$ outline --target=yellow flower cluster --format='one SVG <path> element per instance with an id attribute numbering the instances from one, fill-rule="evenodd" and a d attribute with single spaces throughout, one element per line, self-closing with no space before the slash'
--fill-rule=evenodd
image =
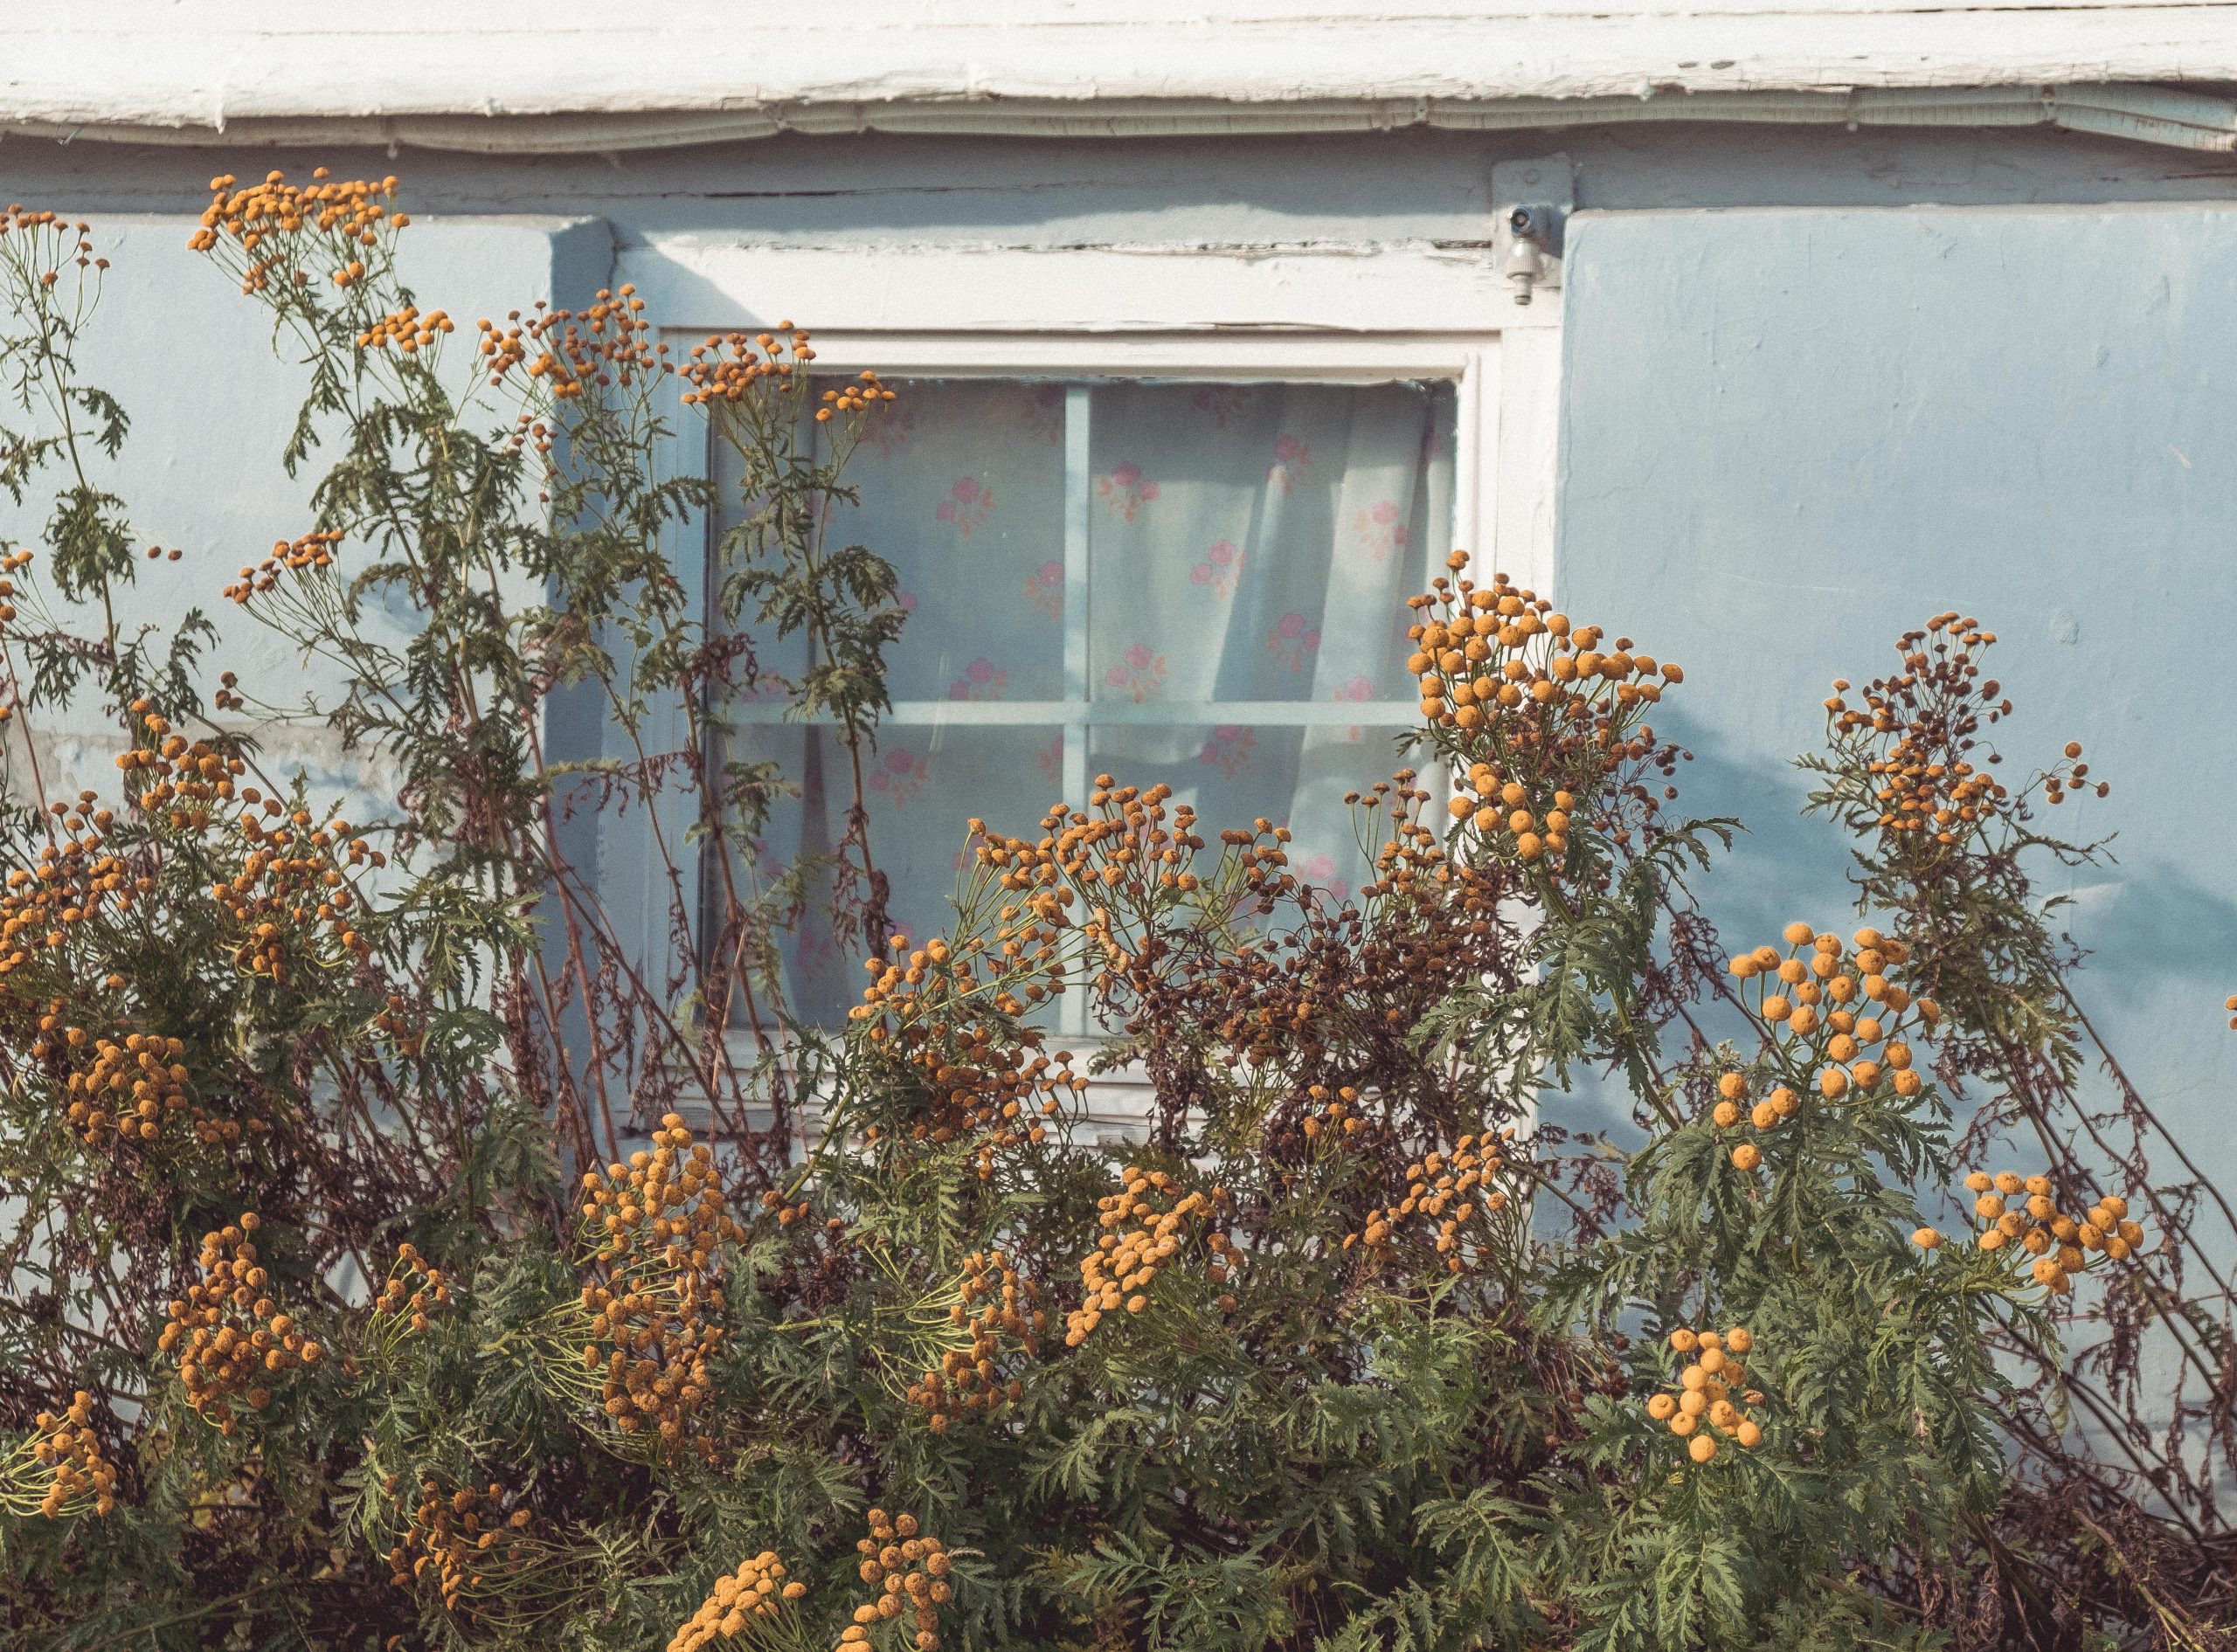
<path id="1" fill-rule="evenodd" d="M 114 762 L 129 784 L 140 788 L 136 803 L 143 813 L 161 818 L 175 830 L 198 830 L 209 825 L 215 805 L 234 797 L 235 779 L 245 771 L 245 763 L 203 741 L 189 742 L 144 700 L 135 701 L 132 709 L 141 716 L 145 743 L 119 755 Z"/>
<path id="2" fill-rule="evenodd" d="M 237 582 L 224 588 L 222 595 L 238 605 L 246 605 L 253 595 L 274 590 L 283 572 L 332 566 L 335 549 L 343 536 L 337 531 L 314 531 L 291 542 L 275 541 L 272 553 L 260 563 L 241 568 Z"/>
<path id="3" fill-rule="evenodd" d="M 356 342 L 360 350 L 393 348 L 406 355 L 431 349 L 444 336 L 455 331 L 454 324 L 445 311 L 421 312 L 417 306 L 408 305 L 377 320 L 357 336 Z"/>
<path id="4" fill-rule="evenodd" d="M 1039 1029 L 1016 1026 L 1014 1018 L 1045 992 L 1038 980 L 1021 979 L 1046 969 L 1055 977 L 1058 908 L 1052 892 L 1044 892 L 1022 905 L 1004 905 L 992 938 L 973 936 L 957 947 L 938 937 L 887 964 L 868 960 L 875 978 L 852 1017 L 872 1020 L 866 1035 L 912 1077 L 921 1103 L 905 1125 L 906 1139 L 941 1144 L 976 1137 L 977 1167 L 982 1179 L 991 1177 L 997 1151 L 1047 1138 L 1046 1120 L 1056 1117 L 1089 1081 L 1073 1069 L 1070 1051 L 1044 1052 Z M 871 1125 L 865 1139 L 883 1140 L 886 1127 Z M 895 951 L 907 947 L 906 937 L 895 937 Z"/>
<path id="5" fill-rule="evenodd" d="M 64 958 L 45 957 L 65 948 L 72 928 L 93 923 L 108 907 L 123 913 L 154 888 L 153 879 L 137 875 L 104 841 L 114 822 L 109 811 L 93 808 L 93 794 L 87 791 L 74 806 L 58 803 L 51 806 L 68 835 L 61 841 L 44 844 L 36 867 L 11 867 L 0 887 L 0 977 L 43 963 L 61 971 L 57 985 L 76 985 Z"/>
<path id="6" fill-rule="evenodd" d="M 631 384 L 668 370 L 668 347 L 654 341 L 654 329 L 633 285 L 625 285 L 617 291 L 599 289 L 592 304 L 581 311 L 550 308 L 539 300 L 529 315 L 509 311 L 505 327 L 485 318 L 477 322 L 479 352 L 495 385 L 518 367 L 531 382 L 541 382 L 556 400 L 578 398 L 587 389 Z"/>
<path id="7" fill-rule="evenodd" d="M 2039 1174 L 2024 1179 L 2008 1170 L 1993 1175 L 1977 1171 L 1966 1177 L 1965 1186 L 1977 1194 L 1973 1213 L 1984 1224 L 1976 1241 L 1981 1250 L 1993 1252 L 2014 1244 L 2035 1258 L 2030 1270 L 2036 1282 L 2056 1293 L 2070 1292 L 2074 1275 L 2085 1270 L 2099 1254 L 2117 1263 L 2136 1254 L 2144 1239 L 2142 1227 L 2128 1218 L 2128 1202 L 2117 1196 L 2104 1196 L 2080 1219 L 2060 1210 L 2050 1178 Z M 1939 1244 L 1939 1235 L 1926 1227 L 1913 1237 L 1928 1250 Z"/>
<path id="8" fill-rule="evenodd" d="M 1448 806 L 1495 854 L 1529 861 L 1565 849 L 1578 794 L 1618 764 L 1651 755 L 1653 731 L 1636 718 L 1684 676 L 1679 666 L 1633 653 L 1627 637 L 1603 651 L 1599 627 L 1576 627 L 1545 598 L 1497 573 L 1489 586 L 1441 577 L 1409 604 L 1423 616 L 1408 631 L 1417 646 L 1407 666 L 1417 676 L 1423 718 L 1460 735 L 1465 780 Z M 1447 562 L 1455 575 L 1467 564 L 1467 553 L 1455 551 Z"/>
<path id="9" fill-rule="evenodd" d="M 231 1400 L 238 1395 L 252 1411 L 260 1412 L 271 1402 L 267 1379 L 297 1367 L 315 1365 L 324 1355 L 320 1344 L 305 1337 L 294 1319 L 269 1295 L 271 1282 L 252 1236 L 260 1224 L 255 1213 L 246 1213 L 234 1223 L 205 1234 L 198 1260 L 202 1275 L 183 1299 L 174 1299 L 157 1346 L 165 1353 L 176 1353 L 188 1403 L 229 1436 L 236 1431 L 237 1419 Z"/>
<path id="10" fill-rule="evenodd" d="M 1755 1131 L 1766 1132 L 1800 1110 L 1808 1092 L 1831 1102 L 1869 1096 L 1884 1084 L 1905 1100 L 1921 1094 L 1924 1081 L 1915 1067 L 1915 1053 L 1900 1034 L 1914 1024 L 1930 1032 L 1941 1018 L 1938 1006 L 1930 999 L 1914 999 L 1898 978 L 1909 955 L 1903 944 L 1869 927 L 1856 931 L 1853 952 L 1836 937 L 1798 920 L 1785 928 L 1786 952 L 1767 944 L 1731 958 L 1728 972 L 1756 994 L 1755 1010 L 1772 1035 L 1772 1054 L 1785 1080 L 1746 1112 Z M 1720 1130 L 1739 1127 L 1749 1095 L 1748 1080 L 1740 1073 L 1721 1075 L 1712 1119 Z M 1733 1149 L 1732 1162 L 1745 1172 L 1761 1164 L 1761 1149 L 1750 1140 Z"/>
<path id="11" fill-rule="evenodd" d="M 1468 818 L 1480 835 L 1510 847 L 1519 860 L 1532 861 L 1545 854 L 1560 854 L 1566 847 L 1575 798 L 1568 790 L 1555 789 L 1542 813 L 1533 813 L 1529 790 L 1518 780 L 1502 779 L 1496 765 L 1481 760 L 1472 767 L 1466 778 L 1468 789 L 1477 795 L 1455 797 L 1449 806 L 1455 818 Z"/>
<path id="12" fill-rule="evenodd" d="M 429 1310 L 447 1305 L 452 1300 L 445 1272 L 428 1263 L 409 1241 L 398 1244 L 397 1259 L 371 1311 L 374 1318 L 405 1322 L 412 1331 L 425 1331 L 429 1324 Z"/>
<path id="13" fill-rule="evenodd" d="M 19 593 L 12 577 L 8 577 L 31 560 L 31 552 L 19 550 L 0 558 L 0 626 L 16 619 L 17 612 L 12 600 Z M 13 715 L 13 707 L 0 708 L 0 722 Z"/>
<path id="14" fill-rule="evenodd" d="M 187 1092 L 188 1069 L 177 1058 L 185 1052 L 183 1040 L 132 1032 L 119 1040 L 103 1036 L 91 1040 L 91 1066 L 69 1074 L 67 1116 L 88 1145 L 97 1144 L 108 1130 L 127 1140 L 154 1141 L 168 1115 L 187 1114 L 199 1138 L 209 1144 L 238 1140 L 241 1130 L 235 1121 L 213 1119 L 191 1104 Z"/>
<path id="15" fill-rule="evenodd" d="M 738 1636 L 752 1620 L 775 1618 L 780 1601 L 795 1601 L 806 1594 L 806 1586 L 799 1581 L 784 1581 L 786 1569 L 772 1550 L 745 1560 L 734 1573 L 718 1579 L 707 1600 L 673 1635 L 667 1652 L 699 1652 L 716 1640 Z"/>
<path id="16" fill-rule="evenodd" d="M 857 1607 L 838 1642 L 839 1652 L 868 1646 L 873 1626 L 911 1612 L 915 1627 L 914 1644 L 918 1652 L 932 1652 L 938 1644 L 938 1608 L 952 1598 L 950 1557 L 938 1538 L 920 1533 L 918 1521 L 906 1512 L 890 1517 L 881 1508 L 869 1510 L 869 1536 L 857 1541 L 857 1550 L 863 1557 L 857 1572 L 862 1582 L 879 1590 L 876 1600 Z"/>
<path id="17" fill-rule="evenodd" d="M 820 397 L 824 405 L 818 409 L 815 417 L 818 422 L 828 422 L 834 416 L 870 411 L 875 405 L 897 400 L 896 392 L 883 387 L 875 371 L 864 369 L 855 381 L 835 389 L 826 389 Z"/>
<path id="18" fill-rule="evenodd" d="M 370 955 L 371 946 L 356 927 L 364 909 L 359 897 L 348 885 L 346 871 L 384 867 L 385 854 L 367 847 L 362 833 L 337 817 L 318 825 L 308 810 L 287 811 L 280 800 L 249 786 L 239 796 L 246 809 L 239 821 L 239 833 L 249 850 L 235 876 L 212 885 L 212 894 L 240 930 L 232 952 L 236 965 L 281 985 L 298 967 L 332 968 Z M 264 819 L 280 819 L 277 829 L 267 830 Z"/>
<path id="19" fill-rule="evenodd" d="M 1326 1085 L 1314 1084 L 1308 1088 L 1308 1099 L 1320 1104 L 1317 1112 L 1308 1114 L 1300 1123 L 1305 1137 L 1316 1139 L 1326 1132 L 1345 1138 L 1356 1137 L 1366 1126 L 1355 1109 L 1359 1096 L 1356 1088 L 1349 1085 L 1339 1087 L 1333 1097 Z"/>
<path id="20" fill-rule="evenodd" d="M 1121 1172 L 1121 1190 L 1098 1200 L 1098 1225 L 1105 1230 L 1080 1265 L 1084 1293 L 1082 1306 L 1067 1316 L 1066 1346 L 1077 1347 L 1108 1313 L 1140 1314 L 1149 1306 L 1148 1291 L 1162 1269 L 1180 1250 L 1192 1224 L 1209 1223 L 1225 1202 L 1225 1190 L 1215 1186 L 1210 1192 L 1188 1192 L 1168 1173 L 1126 1165 Z M 1223 1282 L 1240 1255 L 1225 1232 L 1212 1231 L 1205 1240 L 1214 1259 L 1208 1272 L 1214 1283 Z M 1223 1296 L 1220 1305 L 1231 1312 L 1234 1299 Z"/>
<path id="21" fill-rule="evenodd" d="M 1001 1250 L 966 1255 L 959 1298 L 949 1310 L 951 1324 L 969 1332 L 969 1346 L 944 1352 L 939 1368 L 927 1371 L 908 1391 L 909 1401 L 927 1410 L 933 1432 L 945 1432 L 952 1416 L 980 1411 L 990 1414 L 1004 1403 L 1022 1398 L 1023 1384 L 1016 1378 L 1002 1380 L 998 1364 L 1004 1336 L 1015 1341 L 1028 1358 L 1037 1355 L 1047 1315 L 1036 1306 L 1036 1293 L 1030 1280 L 1019 1273 Z"/>
<path id="22" fill-rule="evenodd" d="M 48 1518 L 60 1518 L 90 1507 L 96 1515 L 106 1516 L 114 1510 L 116 1471 L 105 1457 L 98 1435 L 91 1425 L 93 1398 L 83 1390 L 75 1392 L 71 1403 L 61 1414 L 42 1410 L 35 1417 L 36 1432 L 29 1443 L 29 1455 L 46 1483 L 38 1493 L 38 1513 Z M 15 1477 L 0 1467 L 0 1487 Z M 0 1508 L 12 1500 L 0 1494 Z"/>
<path id="23" fill-rule="evenodd" d="M 420 1499 L 402 1537 L 387 1552 L 394 1585 L 402 1588 L 433 1580 L 447 1611 L 477 1616 L 475 1597 L 486 1592 L 494 1577 L 506 1568 L 534 1520 L 530 1508 L 516 1505 L 502 1486 L 493 1482 L 484 1490 L 468 1484 L 446 1496 L 433 1477 L 422 1476 Z"/>
<path id="24" fill-rule="evenodd" d="M 66 259 L 80 270 L 105 271 L 110 266 L 107 259 L 93 257 L 93 244 L 88 237 L 90 225 L 83 221 L 73 223 L 49 211 L 28 209 L 19 204 L 10 204 L 0 214 L 0 237 L 13 233 L 45 244 L 28 257 L 32 265 L 52 259 L 54 265 L 38 274 L 40 287 L 52 289 L 59 281 L 59 264 Z"/>
<path id="25" fill-rule="evenodd" d="M 740 331 L 710 337 L 692 348 L 685 363 L 676 370 L 689 386 L 682 397 L 686 405 L 740 402 L 763 381 L 774 380 L 779 387 L 789 387 L 816 356 L 807 335 L 787 320 L 778 322 L 777 331 L 750 334 Z"/>
<path id="26" fill-rule="evenodd" d="M 211 200 L 188 246 L 206 252 L 236 245 L 245 257 L 240 271 L 244 293 L 267 290 L 276 272 L 299 286 L 310 279 L 301 267 L 314 239 L 341 247 L 378 245 L 384 232 L 407 226 L 409 217 L 382 204 L 394 195 L 397 179 L 336 181 L 323 167 L 315 169 L 309 188 L 287 183 L 283 171 L 274 169 L 261 182 L 241 186 L 234 174 L 220 175 L 211 179 Z M 345 287 L 364 275 L 363 260 L 345 258 L 329 278 Z"/>
<path id="27" fill-rule="evenodd" d="M 710 1455 L 714 1442 L 692 1427 L 712 1389 L 709 1366 L 724 1337 L 715 1318 L 724 1309 L 722 1246 L 742 1241 L 745 1230 L 729 1214 L 717 1169 L 705 1144 L 695 1144 L 680 1115 L 669 1113 L 652 1137 L 653 1151 L 584 1175 L 581 1212 L 592 1245 L 594 1277 L 582 1288 L 581 1304 L 590 1316 L 590 1340 L 582 1350 L 585 1370 L 603 1372 L 602 1407 L 625 1434 L 653 1429 L 663 1451 L 689 1444 Z"/>
<path id="28" fill-rule="evenodd" d="M 1981 729 L 2011 713 L 1998 681 L 1983 676 L 1983 655 L 1998 639 L 1976 620 L 1950 611 L 1898 639 L 1902 670 L 1864 687 L 1860 708 L 1848 703 L 1849 682 L 1837 679 L 1825 707 L 1835 734 L 1867 740 L 1876 751 L 1862 770 L 1880 811 L 1876 826 L 1891 839 L 1951 848 L 2012 811 L 2014 795 L 1974 759 Z M 2088 785 L 2080 743 L 2067 744 L 2063 763 L 2044 776 L 2046 799 L 2054 805 Z M 2094 785 L 2099 797 L 2108 795 L 2110 785 L 2102 781 Z"/>
<path id="29" fill-rule="evenodd" d="M 1070 1051 L 1044 1052 L 1042 1032 L 1015 1020 L 1063 987 L 1063 937 L 1070 925 L 1063 909 L 1075 899 L 1070 890 L 1042 888 L 1001 907 L 992 930 L 953 943 L 938 937 L 914 949 L 904 935 L 890 937 L 894 957 L 864 961 L 872 979 L 849 1016 L 909 1078 L 919 1103 L 904 1128 L 907 1140 L 943 1144 L 974 1138 L 979 1173 L 990 1179 L 999 1150 L 1046 1139 L 1046 1126 L 1089 1082 L 1073 1069 Z M 886 1125 L 871 1125 L 865 1138 L 875 1143 L 889 1133 Z"/>
<path id="30" fill-rule="evenodd" d="M 1746 1449 L 1759 1444 L 1763 1430 L 1742 1407 L 1762 1407 L 1766 1397 L 1759 1391 L 1746 1387 L 1747 1372 L 1736 1358 L 1752 1351 L 1752 1333 L 1740 1326 L 1723 1332 L 1680 1327 L 1670 1333 L 1669 1344 L 1678 1354 L 1695 1356 L 1681 1371 L 1677 1389 L 1652 1395 L 1645 1406 L 1650 1419 L 1666 1424 L 1672 1433 L 1688 1441 L 1688 1455 L 1695 1463 L 1706 1463 L 1718 1454 L 1718 1435 L 1727 1436 Z M 1700 1429 L 1705 1421 L 1712 1433 Z"/>
<path id="31" fill-rule="evenodd" d="M 1461 1136 L 1450 1157 L 1436 1151 L 1406 1167 L 1408 1187 L 1404 1198 L 1389 1208 L 1370 1210 L 1360 1233 L 1346 1234 L 1343 1249 L 1361 1246 L 1379 1263 L 1396 1261 L 1402 1227 L 1417 1216 L 1437 1221 L 1435 1248 L 1450 1273 L 1462 1272 L 1462 1244 L 1468 1233 L 1487 1227 L 1491 1215 L 1506 1207 L 1507 1198 L 1493 1183 L 1503 1165 L 1502 1141 L 1487 1133 Z"/>

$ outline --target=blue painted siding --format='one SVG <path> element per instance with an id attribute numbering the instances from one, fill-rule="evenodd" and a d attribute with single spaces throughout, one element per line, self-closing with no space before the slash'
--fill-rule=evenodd
<path id="1" fill-rule="evenodd" d="M 1977 615 L 2000 635 L 1992 657 L 2020 712 L 1995 732 L 2012 768 L 2027 768 L 2078 738 L 2114 796 L 2047 813 L 2074 835 L 2117 831 L 2117 864 L 2044 879 L 2074 896 L 2073 933 L 2090 950 L 2084 998 L 2145 1090 L 2225 1188 L 2237 1188 L 2237 1039 L 2220 1006 L 2237 984 L 2237 675 L 2231 645 L 2237 587 L 2237 211 L 2216 206 L 1888 211 L 1796 210 L 1579 215 L 1570 230 L 1557 570 L 1563 605 L 1687 667 L 1664 727 L 1699 754 L 1683 782 L 1690 812 L 1744 815 L 1752 830 L 1714 885 L 1714 911 L 1734 944 L 1769 938 L 1790 916 L 1834 924 L 1846 916 L 1843 849 L 1825 828 L 1797 818 L 1806 784 L 1790 759 L 1819 736 L 1829 679 L 1880 674 L 1898 632 L 1948 607 Z"/>

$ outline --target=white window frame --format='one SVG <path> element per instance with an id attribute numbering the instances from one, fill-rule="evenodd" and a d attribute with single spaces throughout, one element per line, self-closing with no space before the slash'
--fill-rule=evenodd
<path id="1" fill-rule="evenodd" d="M 846 376 L 868 367 L 890 377 L 1370 383 L 1404 379 L 1451 382 L 1456 393 L 1452 543 L 1472 550 L 1479 571 L 1495 568 L 1541 591 L 1553 585 L 1560 360 L 1560 292 L 1541 290 L 1527 308 L 1516 304 L 1487 247 L 1451 253 L 1415 247 L 1267 251 L 1250 257 L 1210 249 L 765 247 L 682 235 L 659 238 L 620 258 L 615 282 L 634 285 L 662 339 L 679 353 L 709 334 L 797 323 L 812 332 L 819 370 Z M 641 810 L 601 827 L 599 883 L 610 911 L 640 910 L 648 958 L 668 944 L 668 891 L 640 838 L 648 828 Z M 1118 1073 L 1092 1086 L 1088 1123 L 1112 1136 L 1132 1135 L 1148 1109 L 1146 1079 Z M 666 474 L 709 473 L 710 438 L 703 421 L 682 416 L 659 462 Z M 674 566 L 703 605 L 709 524 L 692 521 L 674 525 Z M 1068 764 L 1085 768 L 1084 741 L 1067 741 Z M 1068 446 L 1085 426 L 1068 416 Z"/>

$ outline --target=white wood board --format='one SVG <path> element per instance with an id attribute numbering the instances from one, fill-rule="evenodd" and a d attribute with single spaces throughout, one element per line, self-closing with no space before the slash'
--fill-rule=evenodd
<path id="1" fill-rule="evenodd" d="M 1742 92 L 2237 79 L 2237 0 L 2056 0 L 1953 4 L 1919 0 L 1721 0 L 1713 8 L 1666 0 L 1421 0 L 1317 6 L 1288 0 L 857 0 L 830 9 L 762 0 L 665 0 L 624 12 L 574 0 L 482 0 L 470 7 L 405 0 L 311 7 L 279 0 L 82 0 L 69 8 L 13 4 L 0 23 L 0 122 L 37 127 L 117 125 L 217 131 L 243 121 L 637 114 L 858 107 L 865 124 L 895 105 L 959 106 L 985 114 L 1009 100 L 1052 100 L 1087 109 L 1134 99 L 1235 103 L 1641 96 L 1666 91 Z"/>

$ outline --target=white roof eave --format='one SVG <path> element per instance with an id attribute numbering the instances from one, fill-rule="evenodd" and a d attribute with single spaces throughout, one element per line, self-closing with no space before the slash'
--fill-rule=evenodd
<path id="1" fill-rule="evenodd" d="M 794 0 L 654 0 L 620 25 L 615 8 L 573 0 L 480 0 L 470 5 L 401 0 L 308 8 L 279 0 L 85 0 L 0 24 L 0 129 L 46 136 L 210 144 L 374 142 L 508 153 L 667 146 L 800 131 L 931 131 L 1075 136 L 1367 129 L 1420 125 L 1487 128 L 1638 120 L 1926 121 L 1939 124 L 2068 123 L 2194 148 L 2230 148 L 2229 104 L 2180 83 L 2237 81 L 2237 0 L 2051 0 L 1963 4 L 1944 0 L 1723 0 L 1714 10 L 1672 0 L 1398 0 L 1382 8 L 1274 0 L 848 0 L 825 23 Z"/>

